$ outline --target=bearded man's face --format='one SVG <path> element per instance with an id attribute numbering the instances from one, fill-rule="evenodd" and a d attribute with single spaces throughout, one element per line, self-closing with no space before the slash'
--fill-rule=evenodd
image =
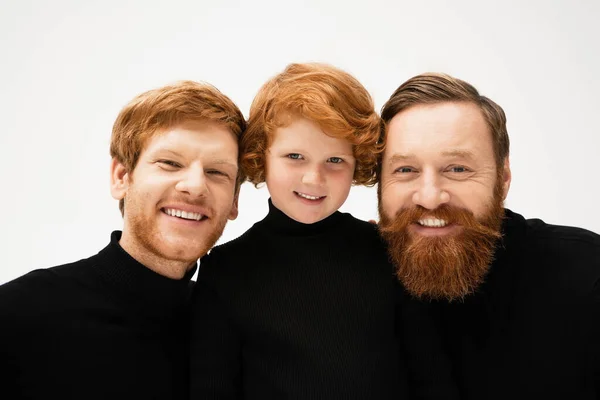
<path id="1" fill-rule="evenodd" d="M 483 281 L 492 261 L 499 238 L 504 211 L 503 204 L 510 182 L 510 170 L 507 159 L 501 167 L 496 163 L 491 135 L 486 122 L 477 105 L 463 102 L 447 102 L 438 104 L 413 106 L 397 114 L 388 124 L 385 150 L 382 161 L 379 195 L 380 231 L 387 243 L 390 257 L 396 266 L 398 276 L 410 294 L 422 298 L 457 300 L 474 291 Z"/>

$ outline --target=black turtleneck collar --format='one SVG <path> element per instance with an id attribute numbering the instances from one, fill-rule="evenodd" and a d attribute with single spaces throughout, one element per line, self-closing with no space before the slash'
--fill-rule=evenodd
<path id="1" fill-rule="evenodd" d="M 120 245 L 121 231 L 114 231 L 111 235 L 110 244 L 97 254 L 98 260 L 95 264 L 95 269 L 105 283 L 113 289 L 117 294 L 135 298 L 140 304 L 144 304 L 158 312 L 162 310 L 167 313 L 181 307 L 187 303 L 191 289 L 190 281 L 196 270 L 197 265 L 185 274 L 183 278 L 179 280 L 172 279 L 159 274 L 141 264 L 125 251 Z"/>
<path id="2" fill-rule="evenodd" d="M 269 214 L 258 224 L 270 231 L 277 234 L 281 234 L 289 236 L 310 236 L 317 235 L 328 232 L 334 229 L 339 229 L 339 225 L 343 222 L 344 214 L 338 211 L 320 221 L 310 224 L 301 223 L 291 218 L 274 206 L 271 199 L 268 200 L 269 208 Z"/>
<path id="3" fill-rule="evenodd" d="M 507 251 L 514 251 L 514 248 L 519 246 L 519 244 L 523 242 L 526 234 L 527 222 L 523 216 L 505 208 L 504 211 L 504 216 L 501 229 L 502 237 L 497 246 L 495 256 L 496 264 L 504 258 Z"/>

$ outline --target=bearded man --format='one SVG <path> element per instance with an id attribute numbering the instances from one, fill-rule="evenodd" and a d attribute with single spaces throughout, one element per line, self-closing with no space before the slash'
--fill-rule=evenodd
<path id="1" fill-rule="evenodd" d="M 505 399 L 516 395 L 534 399 L 600 399 L 600 236 L 579 228 L 549 225 L 538 219 L 528 219 L 503 207 L 510 184 L 509 143 L 504 112 L 500 106 L 482 95 L 469 83 L 444 74 L 424 74 L 412 78 L 400 86 L 383 107 L 382 118 L 386 124 L 384 136 L 386 147 L 381 159 L 379 195 L 380 231 L 388 245 L 388 252 L 396 267 L 398 277 L 412 297 L 415 307 L 429 308 L 437 325 L 443 347 L 449 356 L 461 399 Z M 407 348 L 418 347 L 419 335 L 405 323 Z"/>

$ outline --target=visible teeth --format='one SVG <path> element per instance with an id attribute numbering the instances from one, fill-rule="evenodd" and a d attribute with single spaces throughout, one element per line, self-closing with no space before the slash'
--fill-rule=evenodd
<path id="1" fill-rule="evenodd" d="M 300 192 L 296 192 L 299 196 L 310 200 L 315 200 L 319 199 L 324 196 L 313 196 L 305 194 Z"/>
<path id="2" fill-rule="evenodd" d="M 205 216 L 199 213 L 190 212 L 186 212 L 181 210 L 173 209 L 165 209 L 165 213 L 170 216 L 178 217 L 183 219 L 194 220 L 199 221 Z"/>
<path id="3" fill-rule="evenodd" d="M 443 227 L 447 225 L 447 221 L 441 219 L 429 218 L 427 219 L 422 219 L 418 221 L 419 224 L 423 226 L 430 227 Z"/>

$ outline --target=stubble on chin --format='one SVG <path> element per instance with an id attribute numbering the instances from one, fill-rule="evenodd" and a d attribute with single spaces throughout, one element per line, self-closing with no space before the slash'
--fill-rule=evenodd
<path id="1" fill-rule="evenodd" d="M 158 225 L 157 216 L 147 216 L 135 209 L 136 204 L 127 204 L 128 210 L 125 215 L 127 232 L 122 233 L 128 237 L 128 248 L 123 247 L 130 255 L 150 269 L 162 275 L 172 278 L 180 278 L 196 264 L 197 260 L 206 254 L 214 245 L 221 236 L 227 223 L 226 215 L 215 219 L 210 219 L 201 223 L 209 224 L 208 231 L 201 236 L 194 238 L 186 237 L 186 233 L 170 232 L 161 232 Z"/>

